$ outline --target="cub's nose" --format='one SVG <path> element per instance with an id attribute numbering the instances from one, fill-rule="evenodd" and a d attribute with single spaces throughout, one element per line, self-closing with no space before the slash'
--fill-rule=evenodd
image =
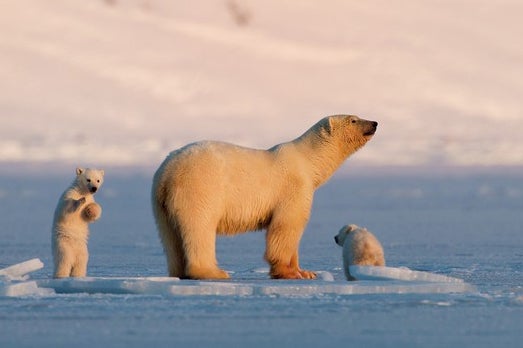
<path id="1" fill-rule="evenodd" d="M 336 243 L 337 245 L 338 243 L 338 236 L 335 236 L 334 239 Z"/>
<path id="2" fill-rule="evenodd" d="M 91 187 L 90 189 L 91 193 L 95 193 L 96 192 L 98 188 L 96 187 Z"/>
<path id="3" fill-rule="evenodd" d="M 373 128 L 377 128 L 378 124 L 378 122 L 374 121 L 372 123 Z"/>

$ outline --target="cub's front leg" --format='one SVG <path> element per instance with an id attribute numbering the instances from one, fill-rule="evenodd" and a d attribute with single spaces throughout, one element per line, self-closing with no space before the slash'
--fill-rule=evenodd
<path id="1" fill-rule="evenodd" d="M 91 202 L 93 203 L 89 203 L 83 210 L 82 213 L 82 217 L 88 222 L 93 222 L 99 219 L 101 215 L 101 210 L 102 212 L 101 206 L 95 202 Z"/>
<path id="2" fill-rule="evenodd" d="M 66 200 L 66 212 L 70 214 L 74 213 L 79 210 L 82 205 L 85 204 L 86 200 L 85 197 L 81 197 L 80 199 L 76 200 L 71 198 Z"/>

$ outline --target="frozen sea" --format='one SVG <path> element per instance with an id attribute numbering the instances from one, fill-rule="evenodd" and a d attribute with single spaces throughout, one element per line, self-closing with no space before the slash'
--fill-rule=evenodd
<path id="1" fill-rule="evenodd" d="M 302 239 L 300 258 L 302 268 L 330 272 L 335 276 L 334 284 L 345 284 L 341 263 L 341 250 L 332 239 L 342 225 L 352 223 L 367 227 L 383 243 L 387 265 L 414 269 L 459 278 L 474 286 L 474 291 L 464 293 L 432 294 L 393 293 L 348 295 L 329 293 L 290 295 L 173 296 L 158 294 L 63 294 L 11 297 L 0 297 L 0 347 L 280 347 L 327 347 L 342 346 L 365 347 L 520 347 L 523 341 L 523 170 L 500 168 L 418 170 L 348 167 L 317 191 L 311 219 Z M 165 260 L 152 217 L 149 194 L 153 170 L 106 170 L 106 181 L 96 198 L 103 208 L 102 220 L 91 226 L 89 275 L 99 277 L 157 277 L 166 275 Z M 49 278 L 52 271 L 50 236 L 52 216 L 58 197 L 73 178 L 73 168 L 67 173 L 38 175 L 20 171 L 0 173 L 0 268 L 38 257 L 46 266 L 30 276 L 37 279 Z M 253 282 L 268 285 L 286 282 L 268 279 L 263 259 L 264 233 L 257 232 L 218 240 L 217 253 L 220 266 L 231 272 L 232 283 Z"/>

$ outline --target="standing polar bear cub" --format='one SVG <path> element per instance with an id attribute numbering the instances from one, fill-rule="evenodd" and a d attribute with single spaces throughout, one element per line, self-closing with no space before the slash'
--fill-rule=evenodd
<path id="1" fill-rule="evenodd" d="M 316 278 L 316 273 L 300 269 L 298 252 L 300 239 L 308 221 L 315 190 L 328 179 L 347 157 L 355 152 L 371 139 L 377 128 L 377 122 L 364 120 L 352 115 L 338 115 L 323 118 L 298 138 L 275 146 L 267 150 L 258 150 L 221 142 L 206 141 L 193 143 L 172 152 L 168 155 L 155 174 L 152 187 L 152 202 L 153 212 L 167 259 L 169 276 L 196 279 L 218 279 L 229 278 L 228 274 L 218 267 L 215 254 L 216 235 L 231 235 L 254 230 L 267 229 L 265 258 L 270 265 L 271 278 L 304 279 Z"/>
<path id="2" fill-rule="evenodd" d="M 104 170 L 76 168 L 76 178 L 67 190 L 61 196 L 55 211 L 52 235 L 52 245 L 54 264 L 54 278 L 71 277 L 81 277 L 86 276 L 88 259 L 88 250 L 87 245 L 89 233 L 88 224 L 97 220 L 101 215 L 101 207 L 94 200 L 93 194 L 101 187 L 103 182 Z"/>
<path id="3" fill-rule="evenodd" d="M 382 246 L 375 236 L 365 228 L 361 228 L 353 224 L 342 227 L 339 232 L 334 238 L 336 243 L 343 247 L 343 268 L 347 280 L 356 280 L 350 273 L 349 266 L 353 265 L 374 266 L 385 266 L 385 260 Z"/>

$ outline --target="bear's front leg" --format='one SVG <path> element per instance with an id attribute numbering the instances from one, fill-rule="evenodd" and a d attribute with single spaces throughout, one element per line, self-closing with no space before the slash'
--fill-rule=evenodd
<path id="1" fill-rule="evenodd" d="M 316 279 L 317 275 L 316 272 L 306 270 L 302 270 L 299 266 L 299 258 L 298 251 L 296 251 L 296 252 L 292 259 L 291 260 L 291 265 L 294 265 L 298 270 L 298 271 L 303 279 Z"/>
<path id="2" fill-rule="evenodd" d="M 316 275 L 314 272 L 301 270 L 299 266 L 299 259 L 298 255 L 299 243 L 303 229 L 296 228 L 295 226 L 288 224 L 288 221 L 284 223 L 279 223 L 273 218 L 267 232 L 266 243 L 267 241 L 265 257 L 270 266 L 270 274 L 272 279 L 315 279 Z M 301 225 L 305 226 L 305 221 Z"/>

